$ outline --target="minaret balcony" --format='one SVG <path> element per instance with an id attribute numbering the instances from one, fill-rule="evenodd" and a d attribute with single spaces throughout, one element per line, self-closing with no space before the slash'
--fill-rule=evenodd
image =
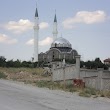
<path id="1" fill-rule="evenodd" d="M 35 31 L 36 30 L 39 30 L 39 26 L 34 26 Z"/>

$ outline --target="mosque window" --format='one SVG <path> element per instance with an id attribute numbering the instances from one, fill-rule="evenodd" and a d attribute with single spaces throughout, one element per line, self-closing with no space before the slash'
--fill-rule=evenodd
<path id="1" fill-rule="evenodd" d="M 55 47 L 57 47 L 57 44 L 55 42 Z"/>
<path id="2" fill-rule="evenodd" d="M 53 52 L 53 60 L 54 58 L 54 50 Z"/>

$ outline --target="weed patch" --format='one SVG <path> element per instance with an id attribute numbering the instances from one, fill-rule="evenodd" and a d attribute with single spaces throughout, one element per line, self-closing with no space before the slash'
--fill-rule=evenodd
<path id="1" fill-rule="evenodd" d="M 95 89 L 91 88 L 85 88 L 79 92 L 79 96 L 90 97 L 93 95 L 97 95 L 97 91 Z"/>
<path id="2" fill-rule="evenodd" d="M 0 79 L 6 79 L 7 75 L 6 75 L 2 72 L 0 72 Z"/>

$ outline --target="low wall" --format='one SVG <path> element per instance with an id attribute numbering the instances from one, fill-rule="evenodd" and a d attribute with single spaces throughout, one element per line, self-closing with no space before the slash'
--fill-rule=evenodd
<path id="1" fill-rule="evenodd" d="M 105 71 L 101 69 L 102 70 L 98 69 L 100 70 L 84 69 L 80 69 L 80 79 L 81 79 L 85 82 L 85 86 L 88 87 L 94 88 L 98 90 L 110 90 L 110 71 Z M 52 72 L 53 73 L 52 76 L 53 74 L 52 79 L 53 81 L 57 81 L 68 80 L 72 79 L 77 78 L 76 75 L 77 77 L 76 72 L 76 66 L 74 65 L 71 65 L 67 66 L 63 68 L 64 67 L 54 69 Z"/>
<path id="2" fill-rule="evenodd" d="M 54 69 L 52 73 L 53 73 L 52 78 L 53 81 L 60 81 L 66 79 L 66 80 L 69 79 L 73 79 L 75 76 L 74 72 L 75 74 L 75 66 L 73 65 L 70 66 L 63 67 L 55 69 Z"/>
<path id="3" fill-rule="evenodd" d="M 63 78 L 67 79 L 71 79 L 76 78 L 77 74 L 76 76 L 76 69 L 75 65 L 69 65 L 71 66 L 67 66 L 63 68 L 64 67 L 54 69 L 52 73 L 53 73 L 53 78 L 52 76 L 53 81 L 59 81 L 65 79 Z M 80 69 L 80 78 L 83 79 L 85 77 L 98 76 L 98 71 L 96 70 Z"/>
<path id="4" fill-rule="evenodd" d="M 86 69 L 80 69 L 80 78 L 83 79 L 83 77 L 93 77 L 91 76 L 95 77 L 93 76 L 98 76 L 98 70 Z"/>
<path id="5" fill-rule="evenodd" d="M 97 86 L 97 76 L 92 76 L 90 77 L 84 77 L 83 80 L 84 78 L 85 85 L 86 87 L 90 87 L 93 88 L 98 89 Z"/>
<path id="6" fill-rule="evenodd" d="M 81 73 L 83 73 L 83 76 L 82 74 L 83 77 L 82 76 L 83 79 L 85 83 L 85 86 L 88 87 L 94 88 L 98 90 L 110 90 L 110 71 L 105 71 L 101 70 L 91 71 L 92 72 L 85 70 L 81 71 Z M 86 73 L 84 77 L 84 73 L 84 71 Z"/>

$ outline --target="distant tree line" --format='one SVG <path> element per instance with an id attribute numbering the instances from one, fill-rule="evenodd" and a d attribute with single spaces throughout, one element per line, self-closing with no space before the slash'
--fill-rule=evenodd
<path id="1" fill-rule="evenodd" d="M 102 62 L 100 59 L 101 58 L 95 58 L 97 59 L 91 61 L 89 60 L 85 62 L 83 61 L 82 60 L 80 66 L 83 68 L 91 69 L 104 68 L 106 71 L 110 65 L 106 65 L 103 63 Z"/>
<path id="2" fill-rule="evenodd" d="M 13 59 L 7 61 L 5 57 L 4 56 L 0 56 L 0 67 L 13 67 L 17 68 L 22 67 L 26 67 L 33 68 L 38 66 L 42 64 L 42 62 L 36 63 L 38 62 L 33 63 L 35 62 L 29 61 L 21 61 L 17 59 L 15 62 Z"/>
<path id="3" fill-rule="evenodd" d="M 14 67 L 18 68 L 21 67 L 25 67 L 34 68 L 38 66 L 38 67 L 41 66 L 39 67 L 44 67 L 46 63 L 47 62 L 42 62 L 44 61 L 41 62 L 37 62 L 39 63 L 35 62 L 35 63 L 31 61 L 21 61 L 17 59 L 15 62 L 12 58 L 12 60 L 8 60 L 8 62 L 4 56 L 0 56 L 0 67 Z M 106 65 L 103 63 L 102 62 L 100 59 L 101 58 L 95 58 L 97 59 L 90 61 L 90 60 L 83 62 L 85 61 L 81 61 L 81 65 L 80 63 L 81 68 L 94 69 L 101 68 L 108 69 L 108 68 L 110 65 Z M 75 64 L 75 60 L 66 60 L 67 63 L 71 64 Z"/>
<path id="4" fill-rule="evenodd" d="M 103 63 L 102 62 L 100 59 L 101 58 L 95 58 L 95 60 L 89 61 L 91 60 L 85 61 L 80 61 L 80 67 L 82 68 L 91 69 L 104 68 L 105 70 L 109 69 L 107 68 L 110 67 L 110 65 L 106 65 Z M 71 64 L 75 64 L 76 62 L 76 60 L 74 59 L 72 60 L 66 59 L 66 63 Z M 54 61 L 63 61 L 63 59 L 54 59 Z"/>

